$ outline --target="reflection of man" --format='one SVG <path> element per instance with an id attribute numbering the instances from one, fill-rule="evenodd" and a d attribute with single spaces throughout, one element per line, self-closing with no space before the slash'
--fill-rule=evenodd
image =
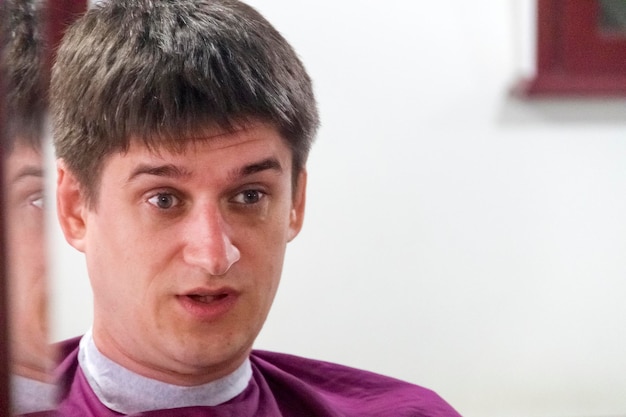
<path id="1" fill-rule="evenodd" d="M 317 125 L 317 113 L 308 75 L 288 43 L 256 11 L 234 0 L 196 1 L 112 0 L 91 11 L 69 30 L 59 51 L 52 82 L 52 107 L 58 163 L 58 209 L 62 228 L 69 243 L 85 254 L 94 297 L 94 326 L 83 338 L 64 343 L 62 415 L 230 416 L 459 416 L 433 392 L 403 382 L 335 365 L 274 353 L 252 351 L 253 343 L 264 322 L 277 289 L 287 243 L 297 235 L 303 222 L 306 180 L 305 162 Z"/>
<path id="2" fill-rule="evenodd" d="M 5 160 L 5 219 L 7 223 L 7 254 L 8 262 L 11 352 L 11 366 L 14 375 L 12 379 L 13 404 L 17 412 L 22 413 L 54 408 L 54 386 L 50 384 L 51 353 L 48 345 L 47 334 L 46 285 L 42 202 L 43 196 L 42 158 L 39 151 L 25 144 L 18 144 Z"/>
<path id="3" fill-rule="evenodd" d="M 8 288 L 11 366 L 12 372 L 12 401 L 14 411 L 19 414 L 48 410 L 55 407 L 55 388 L 50 380 L 51 354 L 47 339 L 46 276 L 44 249 L 43 181 L 43 166 L 41 150 L 41 130 L 45 105 L 45 88 L 40 65 L 43 52 L 39 16 L 35 8 L 36 2 L 25 0 L 12 0 L 3 5 L 2 16 L 5 42 L 2 54 L 2 78 L 5 82 L 7 111 L 8 112 L 6 138 L 2 145 L 4 156 L 4 189 L 8 269 Z"/>

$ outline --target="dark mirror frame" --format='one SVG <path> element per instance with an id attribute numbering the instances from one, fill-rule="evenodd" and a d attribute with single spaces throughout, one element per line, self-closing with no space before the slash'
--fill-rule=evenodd
<path id="1" fill-rule="evenodd" d="M 5 259 L 6 255 L 5 246 L 4 210 L 0 210 L 0 342 L 0 415 L 4 416 L 8 416 L 10 411 L 9 392 L 8 340 L 6 290 L 6 264 Z M 6 103 L 4 89 L 4 80 L 0 80 L 0 141 L 4 141 L 5 129 L 4 117 L 5 113 L 4 107 Z M 4 188 L 3 190 L 4 155 L 0 155 L 0 207 L 4 207 Z M 4 2 L 0 0 L 0 8 L 3 8 Z"/>

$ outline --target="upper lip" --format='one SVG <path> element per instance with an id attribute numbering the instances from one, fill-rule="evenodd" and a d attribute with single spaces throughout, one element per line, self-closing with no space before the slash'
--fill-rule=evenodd
<path id="1" fill-rule="evenodd" d="M 239 292 L 234 289 L 229 287 L 209 288 L 211 287 L 197 287 L 183 292 L 178 295 L 183 296 L 213 296 L 235 295 Z"/>

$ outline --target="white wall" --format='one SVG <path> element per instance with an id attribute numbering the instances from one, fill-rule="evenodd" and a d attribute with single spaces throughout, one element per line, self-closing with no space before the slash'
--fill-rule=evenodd
<path id="1" fill-rule="evenodd" d="M 371 1 L 250 0 L 296 47 L 315 81 L 323 124 L 309 163 L 310 181 L 306 226 L 289 250 L 281 289 L 257 347 L 339 362 L 388 374 L 435 389 L 466 417 L 606 417 L 626 414 L 626 333 L 624 329 L 626 281 L 626 109 L 624 101 L 522 102 L 508 97 L 508 91 L 519 75 L 532 69 L 532 0 Z M 56 312 L 55 339 L 82 333 L 90 321 L 89 292 L 83 266 L 68 265 L 60 243 L 55 242 L 56 272 L 54 291 Z"/>

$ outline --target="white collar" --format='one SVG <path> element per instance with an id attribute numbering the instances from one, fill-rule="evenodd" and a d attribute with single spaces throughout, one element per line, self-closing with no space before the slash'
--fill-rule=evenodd
<path id="1" fill-rule="evenodd" d="M 13 374 L 11 377 L 11 392 L 12 410 L 15 415 L 27 414 L 42 411 L 53 410 L 56 408 L 58 397 L 57 385 L 52 383 L 43 382 Z"/>
<path id="2" fill-rule="evenodd" d="M 125 414 L 131 414 L 147 411 L 196 406 L 213 406 L 225 403 L 243 392 L 248 385 L 252 375 L 249 358 L 234 372 L 222 378 L 202 385 L 189 387 L 169 384 L 139 375 L 123 367 L 104 356 L 96 347 L 91 330 L 89 330 L 80 341 L 78 359 L 81 368 L 90 386 L 98 398 L 104 405 L 113 410 Z"/>

